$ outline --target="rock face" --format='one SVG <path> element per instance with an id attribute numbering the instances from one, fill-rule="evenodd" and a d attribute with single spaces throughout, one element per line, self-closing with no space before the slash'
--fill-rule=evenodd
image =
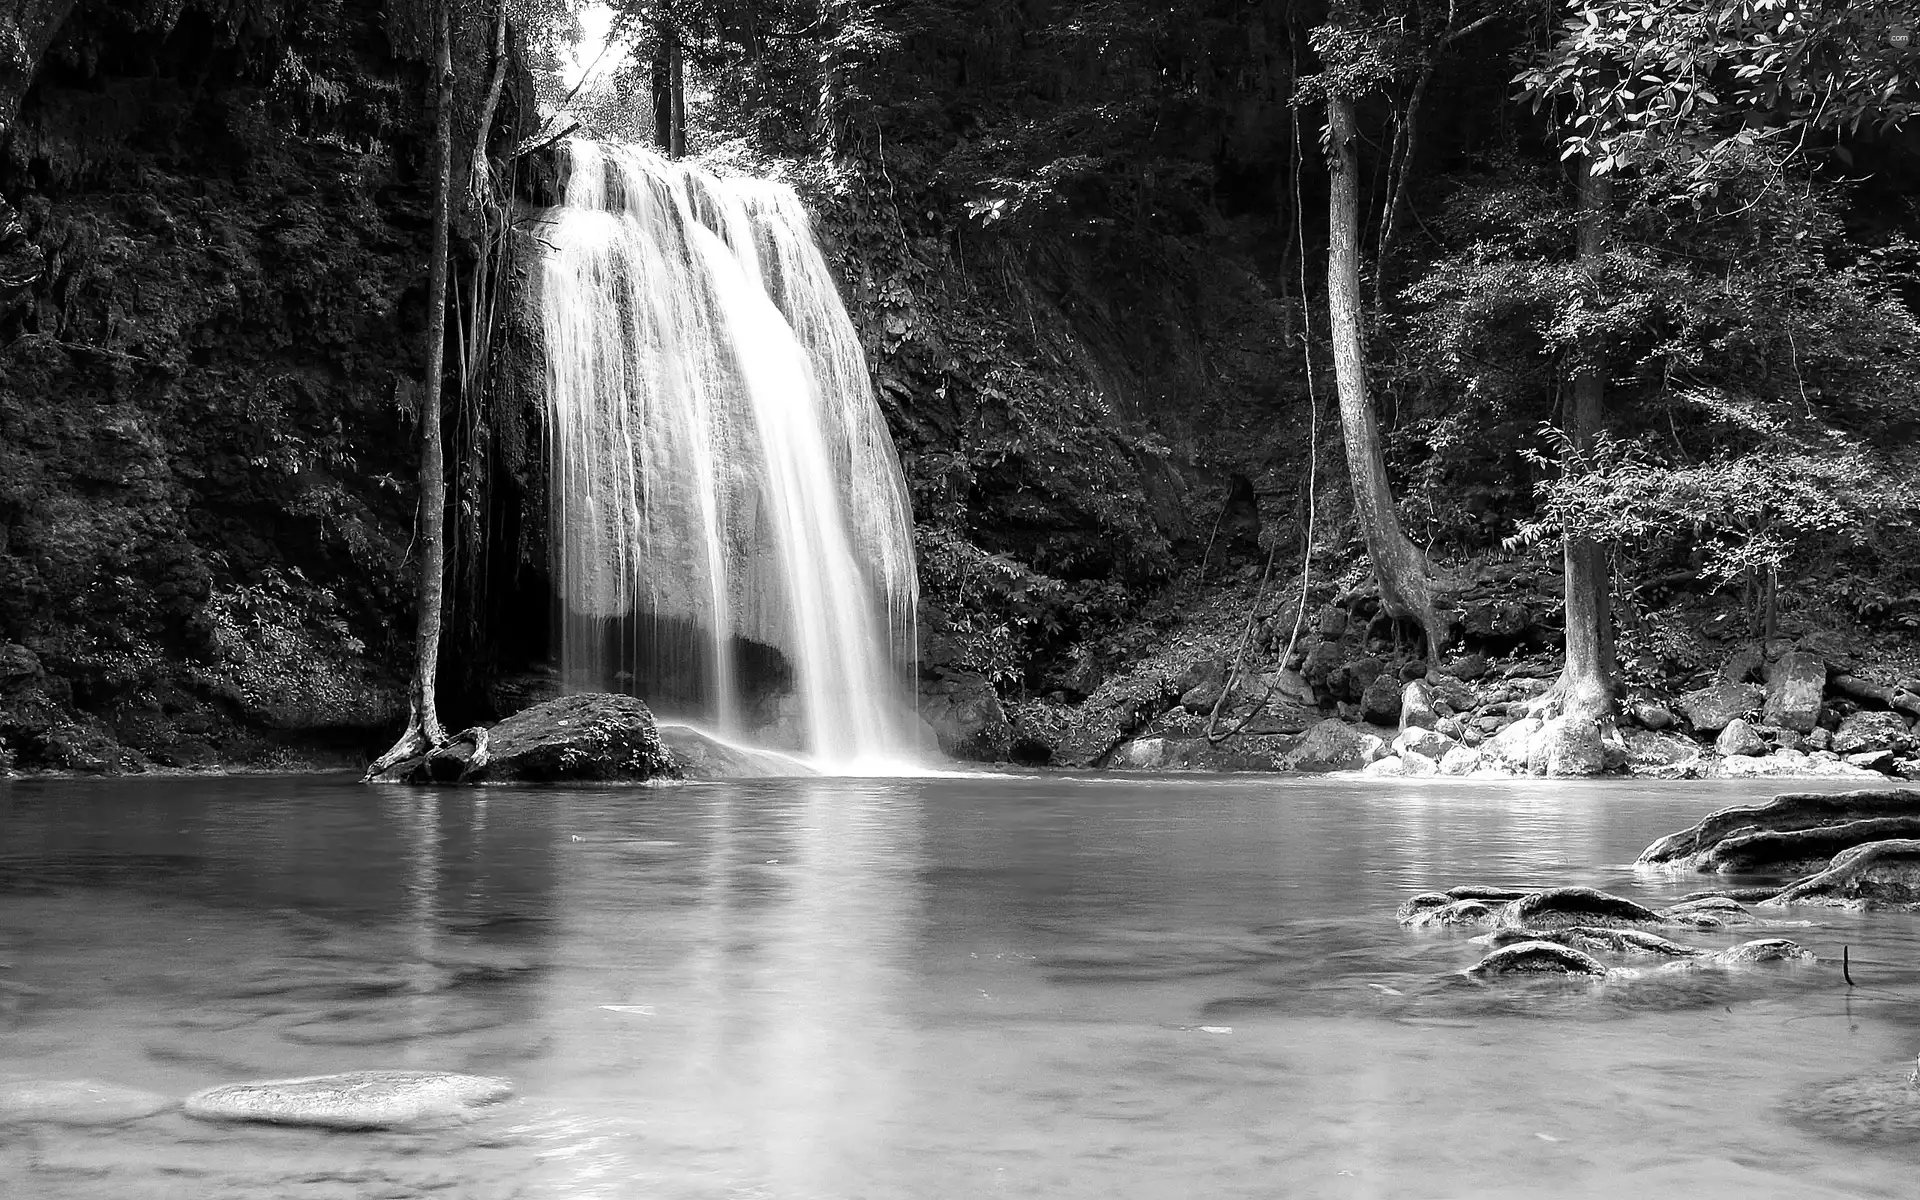
<path id="1" fill-rule="evenodd" d="M 919 699 L 920 715 L 934 731 L 943 753 L 958 759 L 986 762 L 1003 761 L 1007 756 L 1013 734 L 996 689 L 985 676 L 974 673 L 954 673 L 940 679 L 922 682 Z"/>
<path id="2" fill-rule="evenodd" d="M 1867 751 L 1890 751 L 1896 753 L 1909 749 L 1913 744 L 1906 721 L 1899 714 L 1889 711 L 1860 711 L 1845 717 L 1835 732 L 1831 749 L 1844 756 Z"/>
<path id="3" fill-rule="evenodd" d="M 1546 941 L 1523 941 L 1494 950 L 1467 972 L 1471 977 L 1486 978 L 1521 975 L 1561 975 L 1605 978 L 1610 972 L 1605 965 L 1590 955 L 1573 947 Z"/>
<path id="4" fill-rule="evenodd" d="M 475 1109 L 507 1099 L 512 1093 L 512 1085 L 504 1079 L 427 1071 L 364 1071 L 333 1075 L 236 1084 L 210 1088 L 188 1097 L 183 1105 L 188 1116 L 211 1121 L 244 1121 L 353 1130 L 412 1128 L 449 1123 L 468 1118 Z"/>
<path id="5" fill-rule="evenodd" d="M 1827 665 L 1816 656 L 1800 651 L 1793 651 L 1783 656 L 1773 664 L 1767 683 L 1767 695 L 1762 716 L 1764 723 L 1804 734 L 1809 733 L 1815 728 L 1821 711 L 1827 676 Z"/>
<path id="6" fill-rule="evenodd" d="M 1795 904 L 1818 904 L 1869 909 L 1920 910 L 1920 839 L 1908 838 L 1870 842 L 1836 854 L 1827 869 L 1786 889 L 1773 899 L 1762 902 L 1764 907 L 1782 907 Z"/>
<path id="7" fill-rule="evenodd" d="M 489 763 L 473 776 L 478 780 L 542 783 L 569 781 L 635 782 L 680 776 L 680 769 L 663 745 L 650 710 L 638 698 L 604 693 L 587 693 L 542 703 L 508 718 L 489 730 Z"/>
<path id="8" fill-rule="evenodd" d="M 1319 772 L 1358 769 L 1388 755 L 1387 743 L 1381 738 L 1334 718 L 1327 718 L 1309 729 L 1301 744 L 1283 759 L 1281 765 L 1286 769 Z"/>
<path id="9" fill-rule="evenodd" d="M 1867 790 L 1841 793 L 1785 793 L 1764 804 L 1731 806 L 1714 812 L 1693 827 L 1658 839 L 1643 851 L 1637 861 L 1643 865 L 1664 864 L 1702 870 L 1717 869 L 1703 864 L 1715 860 L 1710 857 L 1721 842 L 1763 834 L 1783 834 L 1837 827 L 1882 818 L 1920 819 L 1920 791 L 1896 790 Z M 1844 847 L 1836 846 L 1823 852 L 1827 857 Z M 1729 854 L 1748 852 L 1736 847 Z M 1760 843 L 1757 847 L 1786 843 Z"/>
<path id="10" fill-rule="evenodd" d="M 1725 683 L 1693 691 L 1680 697 L 1677 706 L 1697 731 L 1704 733 L 1718 733 L 1734 720 L 1755 713 L 1766 699 L 1766 690 L 1758 686 L 1736 683 Z"/>

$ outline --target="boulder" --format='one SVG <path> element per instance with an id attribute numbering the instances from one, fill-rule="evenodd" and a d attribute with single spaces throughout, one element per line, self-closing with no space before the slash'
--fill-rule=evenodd
<path id="1" fill-rule="evenodd" d="M 1686 900 L 1659 910 L 1661 916 L 1673 922 L 1697 928 L 1715 928 L 1752 924 L 1755 920 L 1753 914 L 1736 900 L 1723 896 L 1712 896 Z"/>
<path id="2" fill-rule="evenodd" d="M 1430 728 L 1413 727 L 1401 733 L 1392 743 L 1393 750 L 1404 756 L 1410 754 L 1423 756 L 1437 762 L 1456 744 L 1454 740 Z"/>
<path id="3" fill-rule="evenodd" d="M 953 672 L 936 679 L 923 680 L 919 689 L 919 713 L 935 733 L 942 752 L 956 759 L 989 762 L 1006 759 L 1013 733 L 995 687 L 984 675 L 972 672 Z"/>
<path id="4" fill-rule="evenodd" d="M 681 770 L 661 742 L 652 713 L 642 701 L 629 696 L 589 692 L 545 702 L 511 716 L 488 730 L 486 764 L 469 777 L 490 782 L 631 781 L 679 777 Z"/>
<path id="5" fill-rule="evenodd" d="M 1483 759 L 1480 751 L 1463 745 L 1455 745 L 1446 750 L 1439 761 L 1440 774 L 1448 776 L 1466 776 L 1483 767 Z"/>
<path id="6" fill-rule="evenodd" d="M 1738 837 L 1818 830 L 1882 818 L 1920 819 L 1920 791 L 1889 789 L 1830 793 L 1784 793 L 1763 804 L 1730 806 L 1713 812 L 1692 827 L 1658 839 L 1643 850 L 1637 861 L 1644 865 L 1662 864 L 1704 870 L 1716 869 L 1701 864 L 1716 860 L 1711 857 L 1722 842 Z"/>
<path id="7" fill-rule="evenodd" d="M 1469 652 L 1459 656 L 1440 669 L 1447 675 L 1459 680 L 1470 682 L 1481 678 L 1487 674 L 1490 664 L 1485 655 L 1477 652 Z"/>
<path id="8" fill-rule="evenodd" d="M 1886 751 L 1896 754 L 1912 747 L 1912 741 L 1906 720 L 1896 712 L 1862 710 L 1846 716 L 1834 734 L 1830 749 L 1844 756 L 1867 751 Z"/>
<path id="9" fill-rule="evenodd" d="M 1179 704 L 1192 713 L 1209 713 L 1224 694 L 1227 676 L 1227 662 L 1221 659 L 1204 659 L 1193 664 L 1173 683 L 1172 690 L 1179 692 Z"/>
<path id="10" fill-rule="evenodd" d="M 1691 774 L 1698 768 L 1702 756 L 1700 747 L 1690 739 L 1677 734 L 1644 730 L 1630 730 L 1623 735 L 1627 758 L 1626 767 L 1631 773 L 1670 777 L 1683 777 Z"/>
<path id="11" fill-rule="evenodd" d="M 1282 758 L 1281 765 L 1284 769 L 1317 772 L 1358 769 L 1387 755 L 1388 751 L 1385 740 L 1357 726 L 1329 717 L 1310 728 L 1299 746 Z"/>
<path id="12" fill-rule="evenodd" d="M 1606 767 L 1606 754 L 1600 729 L 1595 721 L 1563 714 L 1547 721 L 1529 743 L 1527 765 L 1531 774 L 1555 777 L 1576 777 L 1602 774 Z"/>
<path id="13" fill-rule="evenodd" d="M 1432 759 L 1420 754 L 1408 753 L 1404 755 L 1391 754 L 1368 765 L 1364 770 L 1364 774 L 1377 777 L 1424 777 L 1438 774 L 1438 764 Z"/>
<path id="14" fill-rule="evenodd" d="M 1433 894 L 1424 894 L 1401 906 L 1399 920 L 1402 925 L 1411 928 L 1446 927 L 1483 927 L 1493 925 L 1497 920 L 1502 906 L 1498 902 L 1482 899 L 1452 899 L 1442 896 L 1439 903 L 1432 903 Z"/>
<path id="15" fill-rule="evenodd" d="M 1501 927 L 1551 930 L 1572 926 L 1588 926 L 1606 928 L 1632 928 L 1658 926 L 1668 922 L 1661 914 L 1627 899 L 1585 887 L 1572 887 L 1535 892 L 1511 901 L 1500 911 L 1498 923 Z"/>
<path id="16" fill-rule="evenodd" d="M 1920 839 L 1902 838 L 1865 843 L 1835 855 L 1826 869 L 1787 888 L 1774 898 L 1762 902 L 1762 907 L 1783 907 L 1795 904 L 1820 904 L 1859 909 L 1888 909 L 1902 911 L 1920 911 Z"/>
<path id="17" fill-rule="evenodd" d="M 1439 722 L 1439 714 L 1436 709 L 1434 689 L 1421 679 L 1406 683 L 1401 695 L 1399 721 L 1402 734 L 1412 729 L 1434 730 Z"/>
<path id="18" fill-rule="evenodd" d="M 301 1078 L 243 1083 L 210 1088 L 188 1097 L 183 1105 L 188 1116 L 210 1121 L 242 1121 L 351 1130 L 410 1128 L 440 1125 L 468 1118 L 475 1109 L 502 1101 L 512 1094 L 512 1085 L 505 1079 L 430 1071 L 376 1070 Z"/>
<path id="19" fill-rule="evenodd" d="M 1765 723 L 1805 734 L 1816 728 L 1827 680 L 1827 666 L 1819 657 L 1800 651 L 1794 651 L 1783 656 L 1774 663 L 1768 677 L 1766 698 L 1762 714 Z"/>
<path id="20" fill-rule="evenodd" d="M 1525 717 L 1501 729 L 1481 747 L 1484 759 L 1493 767 L 1523 773 L 1528 769 L 1529 749 L 1534 738 L 1544 727 L 1545 723 L 1534 717 Z"/>
<path id="21" fill-rule="evenodd" d="M 1597 977 L 1603 978 L 1609 974 L 1609 969 L 1597 959 L 1580 950 L 1553 942 L 1535 940 L 1520 942 L 1494 950 L 1466 973 L 1479 979 L 1520 975 L 1555 975 Z"/>
<path id="22" fill-rule="evenodd" d="M 1715 749 L 1725 757 L 1747 756 L 1761 756 L 1768 753 L 1768 745 L 1752 725 L 1743 718 L 1733 718 L 1721 731 L 1715 742 Z"/>
<path id="23" fill-rule="evenodd" d="M 688 725 L 660 724 L 657 729 L 662 743 L 680 767 L 684 778 L 697 780 L 788 777 L 816 775 L 819 771 L 803 759 L 783 752 L 736 744 Z"/>
<path id="24" fill-rule="evenodd" d="M 1879 774 L 1892 774 L 1897 764 L 1896 757 L 1890 749 L 1875 749 L 1845 755 L 1844 762 L 1850 767 Z"/>
<path id="25" fill-rule="evenodd" d="M 0 689 L 26 686 L 42 678 L 44 674 L 39 658 L 28 647 L 15 643 L 0 643 Z"/>
<path id="26" fill-rule="evenodd" d="M 1678 708 L 1697 731 L 1704 733 L 1718 733 L 1735 719 L 1751 715 L 1759 709 L 1766 697 L 1765 689 L 1754 685 L 1735 683 L 1723 683 L 1687 693 L 1678 699 Z"/>
<path id="27" fill-rule="evenodd" d="M 1673 714 L 1666 706 L 1655 701 L 1643 701 L 1635 702 L 1628 706 L 1628 711 L 1633 720 L 1646 729 L 1657 731 L 1667 728 L 1674 722 Z"/>
<path id="28" fill-rule="evenodd" d="M 1744 684 L 1760 677 L 1765 665 L 1765 658 L 1762 648 L 1756 645 L 1749 645 L 1740 648 L 1733 652 L 1723 664 L 1719 673 L 1719 682 L 1729 684 Z"/>
<path id="29" fill-rule="evenodd" d="M 1361 712 L 1364 719 L 1376 725 L 1396 726 L 1401 714 L 1401 688 L 1397 679 L 1390 674 L 1382 673 L 1374 678 L 1365 688 L 1360 697 Z"/>
<path id="30" fill-rule="evenodd" d="M 1116 770 L 1159 770 L 1167 764 L 1166 739 L 1157 737 L 1135 739 L 1124 743 L 1115 750 L 1106 764 Z"/>
<path id="31" fill-rule="evenodd" d="M 118 1124 L 163 1112 L 177 1106 L 173 1098 L 124 1087 L 85 1079 L 81 1080 L 27 1080 L 0 1084 L 0 1125 L 38 1123 L 68 1126 L 97 1126 Z"/>

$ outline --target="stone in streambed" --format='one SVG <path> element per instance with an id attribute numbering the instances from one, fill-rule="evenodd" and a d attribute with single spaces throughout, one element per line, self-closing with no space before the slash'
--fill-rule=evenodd
<path id="1" fill-rule="evenodd" d="M 1845 1141 L 1865 1142 L 1890 1141 L 1906 1147 L 1920 1140 L 1920 1065 L 1908 1064 L 1820 1087 L 1788 1105 L 1791 1115 L 1821 1133 Z"/>
<path id="2" fill-rule="evenodd" d="M 1754 939 L 1717 952 L 1709 956 L 1716 963 L 1734 965 L 1786 961 L 1812 962 L 1816 956 L 1790 940 L 1781 938 Z"/>
<path id="3" fill-rule="evenodd" d="M 1668 922 L 1661 914 L 1630 900 L 1589 888 L 1573 887 L 1536 892 L 1510 902 L 1499 912 L 1498 925 L 1506 928 L 1555 929 L 1573 926 L 1588 926 L 1610 928 L 1657 926 Z"/>
<path id="4" fill-rule="evenodd" d="M 1920 838 L 1920 816 L 1874 818 L 1802 830 L 1758 832 L 1729 836 L 1695 858 L 1695 870 L 1725 874 L 1773 873 L 1799 875 L 1822 871 L 1838 853 L 1871 842 L 1905 838 Z"/>
<path id="5" fill-rule="evenodd" d="M 513 1086 L 505 1079 L 430 1071 L 376 1070 L 291 1079 L 242 1083 L 210 1088 L 188 1097 L 183 1108 L 189 1116 L 208 1121 L 241 1121 L 354 1130 L 385 1129 L 428 1126 L 466 1119 L 477 1109 L 507 1099 Z"/>
<path id="6" fill-rule="evenodd" d="M 1761 906 L 1782 907 L 1794 904 L 1819 904 L 1861 909 L 1920 911 L 1920 839 L 1893 839 L 1859 845 L 1835 855 L 1826 870 L 1792 885 Z"/>
<path id="7" fill-rule="evenodd" d="M 1521 942 L 1496 949 L 1467 971 L 1470 976 L 1488 978 L 1521 975 L 1553 975 L 1603 977 L 1609 974 L 1609 969 L 1598 960 L 1580 950 L 1553 942 L 1535 940 Z"/>
<path id="8" fill-rule="evenodd" d="M 1417 896 L 1400 906 L 1398 917 L 1401 924 L 1410 928 L 1453 927 L 1481 927 L 1492 924 L 1498 917 L 1501 907 L 1498 903 L 1479 899 L 1456 900 L 1437 893 L 1428 893 Z"/>
<path id="9" fill-rule="evenodd" d="M 1717 928 L 1733 925 L 1752 924 L 1756 919 L 1750 911 L 1736 901 L 1725 897 L 1704 897 L 1679 903 L 1659 910 L 1661 916 L 1674 923 L 1700 928 Z"/>
<path id="10" fill-rule="evenodd" d="M 1920 817 L 1920 790 L 1864 790 L 1840 793 L 1785 793 L 1764 804 L 1732 806 L 1713 812 L 1691 828 L 1660 838 L 1643 850 L 1637 861 L 1642 865 L 1667 864 L 1683 867 L 1693 866 L 1716 845 L 1731 837 L 1767 831 L 1806 830 L 1880 817 Z"/>
<path id="11" fill-rule="evenodd" d="M 121 1086 L 88 1080 L 29 1080 L 0 1083 L 0 1124 L 39 1123 L 72 1126 L 114 1125 L 148 1116 L 176 1107 L 172 1098 Z"/>
<path id="12" fill-rule="evenodd" d="M 1501 929 L 1477 939 L 1495 948 L 1531 941 L 1542 941 L 1565 945 L 1590 954 L 1606 952 L 1626 955 L 1649 954 L 1674 958 L 1687 958 L 1706 954 L 1702 949 L 1684 945 L 1645 931 L 1587 926 L 1572 926 L 1555 930 L 1519 929 Z"/>

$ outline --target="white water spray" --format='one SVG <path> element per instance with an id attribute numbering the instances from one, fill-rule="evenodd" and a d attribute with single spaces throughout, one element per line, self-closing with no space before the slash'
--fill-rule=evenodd
<path id="1" fill-rule="evenodd" d="M 666 713 L 707 721 L 730 734 L 763 732 L 842 767 L 911 757 L 910 712 L 900 680 L 912 660 L 917 588 L 907 492 L 858 341 L 796 194 L 782 184 L 720 178 L 640 149 L 575 139 L 566 145 L 564 200 L 542 223 L 539 304 L 547 354 L 551 493 L 562 677 L 569 690 L 627 690 Z M 794 697 L 782 713 L 769 695 Z"/>

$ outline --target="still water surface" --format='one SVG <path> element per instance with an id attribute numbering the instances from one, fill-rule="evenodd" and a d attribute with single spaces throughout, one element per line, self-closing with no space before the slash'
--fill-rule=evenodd
<path id="1" fill-rule="evenodd" d="M 1818 965 L 1486 988 L 1453 974 L 1480 956 L 1462 932 L 1402 932 L 1392 910 L 1409 892 L 1465 882 L 1598 886 L 1657 904 L 1707 884 L 1698 877 L 1635 876 L 1630 860 L 1651 838 L 1778 784 L 1369 783 L 1251 778 L 986 777 L 765 781 L 652 789 L 424 791 L 317 778 L 0 783 L 0 1080 L 90 1078 L 179 1096 L 218 1083 L 382 1066 L 504 1074 L 520 1094 L 470 1125 L 431 1133 L 342 1133 L 198 1124 L 173 1111 L 116 1126 L 0 1125 L 0 1196 L 16 1198 L 610 1197 L 927 1200 L 949 1197 L 1913 1197 L 1920 1146 L 1839 1142 L 1793 1118 L 1809 1088 L 1911 1061 L 1920 1047 L 1920 918 L 1804 910 L 1790 935 L 1823 956 Z M 1845 944 L 1860 986 L 1849 994 L 1834 964 Z"/>

